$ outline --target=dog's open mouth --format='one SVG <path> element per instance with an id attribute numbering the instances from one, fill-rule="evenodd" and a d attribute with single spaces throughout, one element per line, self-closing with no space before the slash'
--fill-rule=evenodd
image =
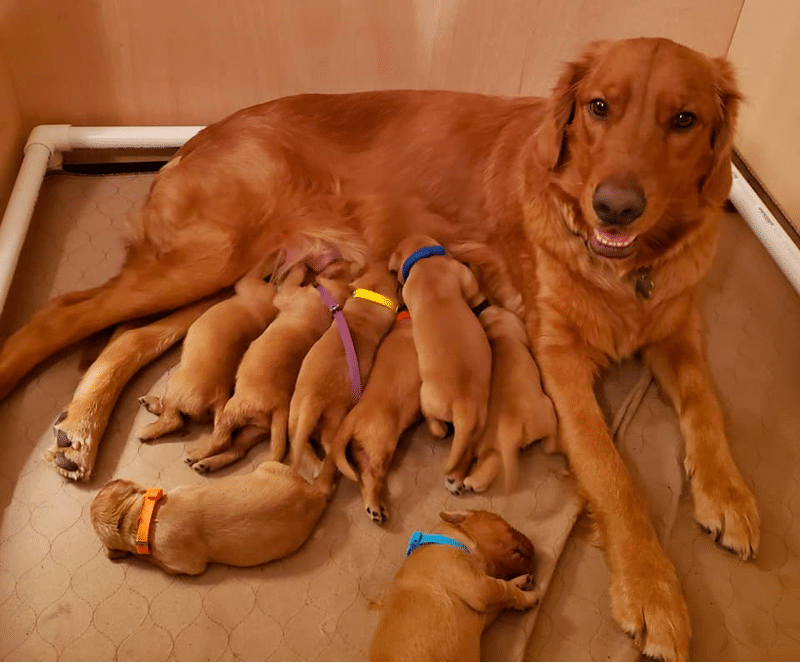
<path id="1" fill-rule="evenodd" d="M 589 245 L 594 252 L 603 257 L 617 259 L 625 258 L 631 255 L 635 251 L 636 238 L 635 236 L 620 232 L 612 232 L 599 228 L 594 230 L 593 234 L 589 237 Z"/>

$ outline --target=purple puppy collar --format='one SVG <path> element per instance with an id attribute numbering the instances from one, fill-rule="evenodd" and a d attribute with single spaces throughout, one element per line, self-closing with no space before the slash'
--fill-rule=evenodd
<path id="1" fill-rule="evenodd" d="M 340 306 L 331 293 L 321 285 L 317 285 L 316 287 L 323 301 L 332 314 L 342 341 L 347 361 L 354 403 L 358 402 L 362 391 L 358 361 L 348 324 Z"/>

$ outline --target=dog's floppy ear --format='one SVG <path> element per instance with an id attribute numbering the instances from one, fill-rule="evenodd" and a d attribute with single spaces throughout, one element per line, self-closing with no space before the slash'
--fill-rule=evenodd
<path id="1" fill-rule="evenodd" d="M 440 519 L 445 522 L 452 524 L 457 525 L 461 523 L 466 519 L 470 512 L 463 510 L 458 511 L 446 511 L 440 512 Z"/>
<path id="2" fill-rule="evenodd" d="M 608 42 L 602 41 L 591 42 L 579 58 L 567 64 L 553 89 L 546 108 L 544 120 L 540 126 L 533 143 L 533 155 L 542 167 L 548 170 L 556 170 L 561 166 L 566 153 L 566 128 L 573 121 L 576 110 L 576 92 L 578 84 L 590 70 Z"/>
<path id="3" fill-rule="evenodd" d="M 701 196 L 710 203 L 721 205 L 729 195 L 731 184 L 731 168 L 730 163 L 735 125 L 742 96 L 738 89 L 736 78 L 732 65 L 724 58 L 715 58 L 711 61 L 714 71 L 717 112 L 716 123 L 711 135 L 712 163 L 708 172 L 701 182 L 700 189 Z"/>

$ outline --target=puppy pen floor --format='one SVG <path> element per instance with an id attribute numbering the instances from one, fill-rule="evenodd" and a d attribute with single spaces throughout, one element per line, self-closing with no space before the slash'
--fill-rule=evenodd
<path id="1" fill-rule="evenodd" d="M 202 577 L 172 577 L 139 559 L 108 561 L 88 521 L 88 506 L 97 489 L 114 476 L 168 489 L 180 484 L 217 480 L 198 476 L 181 461 L 185 438 L 168 438 L 156 445 L 141 445 L 132 433 L 152 417 L 139 409 L 136 396 L 159 391 L 180 354 L 175 350 L 141 372 L 123 392 L 100 451 L 92 481 L 75 484 L 58 476 L 43 456 L 52 441 L 52 422 L 68 403 L 80 377 L 83 345 L 62 353 L 28 378 L 0 407 L 0 658 L 11 660 L 364 660 L 378 613 L 371 607 L 402 562 L 409 533 L 434 526 L 441 509 L 484 508 L 496 511 L 529 536 L 537 547 L 537 579 L 549 586 L 541 606 L 533 612 L 503 614 L 484 638 L 484 657 L 499 660 L 633 659 L 637 651 L 612 621 L 607 588 L 610 574 L 584 520 L 577 520 L 579 508 L 562 459 L 534 447 L 523 453 L 520 486 L 508 499 L 495 488 L 484 496 L 451 497 L 444 488 L 442 470 L 447 448 L 419 427 L 401 446 L 389 484 L 389 522 L 379 527 L 367 519 L 357 487 L 343 479 L 316 533 L 294 557 L 260 567 L 241 569 L 212 565 Z M 762 519 L 761 549 L 756 562 L 743 562 L 716 546 L 691 519 L 691 500 L 680 468 L 681 445 L 676 417 L 652 385 L 618 445 L 649 503 L 656 527 L 679 572 L 692 617 L 692 658 L 711 660 L 797 659 L 800 654 L 800 356 L 797 352 L 800 300 L 738 215 L 725 217 L 719 255 L 704 292 L 709 358 L 724 410 L 735 459 L 758 500 Z M 142 203 L 153 175 L 90 177 L 59 175 L 47 178 L 0 326 L 7 335 L 55 294 L 95 285 L 115 273 L 122 261 L 121 233 L 125 216 Z M 598 388 L 610 418 L 640 375 L 641 367 L 632 362 L 612 370 Z M 226 473 L 248 472 L 269 454 L 262 445 Z"/>

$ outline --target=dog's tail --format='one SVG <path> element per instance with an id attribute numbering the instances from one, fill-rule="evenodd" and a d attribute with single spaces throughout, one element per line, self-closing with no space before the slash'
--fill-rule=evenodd
<path id="1" fill-rule="evenodd" d="M 358 478 L 357 473 L 347 458 L 347 450 L 353 435 L 354 431 L 353 417 L 348 415 L 339 428 L 337 432 L 331 447 L 330 454 L 334 459 L 335 464 L 343 475 L 355 482 L 358 482 Z"/>
<path id="2" fill-rule="evenodd" d="M 500 421 L 498 425 L 494 442 L 499 452 L 502 463 L 504 479 L 504 485 L 505 493 L 509 494 L 516 484 L 519 469 L 518 464 L 518 457 L 520 446 L 522 432 L 519 425 L 515 425 L 511 422 L 505 421 Z"/>
<path id="3" fill-rule="evenodd" d="M 318 474 L 314 482 L 314 486 L 323 494 L 328 498 L 332 495 L 338 470 L 333 454 L 329 453 L 323 460 Z"/>
<path id="4" fill-rule="evenodd" d="M 279 462 L 282 461 L 286 453 L 288 434 L 288 412 L 284 409 L 280 408 L 273 411 L 272 415 L 270 432 L 271 460 Z"/>
<path id="5" fill-rule="evenodd" d="M 448 474 L 452 472 L 466 453 L 471 451 L 473 442 L 476 437 L 484 428 L 486 416 L 485 406 L 482 413 L 467 409 L 462 410 L 454 409 L 453 416 L 453 422 L 455 430 L 450 452 L 445 470 Z"/>
<path id="6" fill-rule="evenodd" d="M 307 480 L 314 476 L 319 468 L 320 462 L 314 453 L 310 443 L 310 439 L 317 421 L 317 417 L 312 415 L 307 408 L 299 408 L 301 412 L 298 419 L 292 420 L 290 405 L 290 418 L 289 422 L 290 440 L 290 455 L 292 468 Z"/>

